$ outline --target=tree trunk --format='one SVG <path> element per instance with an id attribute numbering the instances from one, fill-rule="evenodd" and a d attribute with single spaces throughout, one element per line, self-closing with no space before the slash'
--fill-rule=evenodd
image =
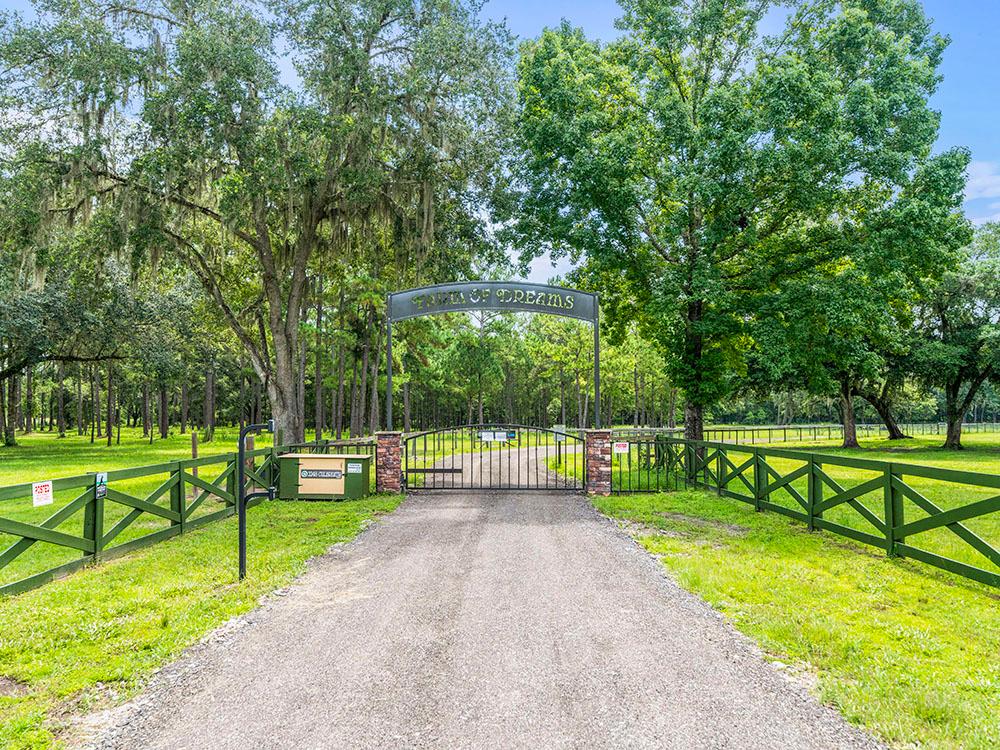
<path id="1" fill-rule="evenodd" d="M 168 389 L 166 384 L 161 383 L 159 387 L 159 431 L 161 439 L 166 439 L 169 434 L 169 416 Z"/>
<path id="2" fill-rule="evenodd" d="M 670 430 L 676 428 L 676 407 L 677 389 L 672 387 L 670 391 L 668 406 L 667 425 Z"/>
<path id="3" fill-rule="evenodd" d="M 845 381 L 841 383 L 840 398 L 841 418 L 843 429 L 843 437 L 842 448 L 860 448 L 857 436 L 857 432 L 856 419 L 854 405 L 854 388 L 849 382 Z"/>
<path id="4" fill-rule="evenodd" d="M 695 381 L 688 390 L 685 408 L 685 437 L 690 440 L 702 440 L 704 435 L 704 407 L 697 379 L 700 374 L 699 366 L 702 361 L 704 343 L 702 335 L 697 330 L 702 317 L 703 300 L 693 299 L 688 302 L 686 314 L 686 323 L 684 335 L 684 351 L 682 357 L 684 361 L 692 364 Z"/>
<path id="5" fill-rule="evenodd" d="M 960 397 L 961 381 L 952 381 L 945 384 L 945 401 L 946 438 L 943 448 L 953 450 L 962 450 L 963 446 L 961 442 L 964 413 L 960 403 Z"/>
<path id="6" fill-rule="evenodd" d="M 3 437 L 3 444 L 8 447 L 16 445 L 13 425 L 8 421 L 7 410 L 7 405 L 8 399 L 5 381 L 0 380 L 0 433 Z"/>
<path id="7" fill-rule="evenodd" d="M 371 371 L 370 375 L 371 383 L 369 424 L 369 433 L 373 434 L 379 430 L 380 424 L 379 372 L 380 357 L 376 355 L 371 357 Z M 379 335 L 375 335 L 375 352 L 379 351 L 382 343 Z"/>
<path id="8" fill-rule="evenodd" d="M 57 420 L 58 436 L 64 439 L 66 432 L 65 409 L 65 390 L 64 386 L 65 374 L 64 362 L 60 361 L 57 364 Z"/>
<path id="9" fill-rule="evenodd" d="M 640 423 L 640 409 L 639 386 L 639 379 L 638 370 L 637 366 L 633 368 L 633 380 L 634 402 L 633 425 L 634 428 L 638 428 Z"/>
<path id="10" fill-rule="evenodd" d="M 337 385 L 333 413 L 333 417 L 336 439 L 338 440 L 342 439 L 344 409 L 345 385 L 345 370 L 346 366 L 347 350 L 346 346 L 341 346 L 338 352 L 337 363 Z"/>
<path id="11" fill-rule="evenodd" d="M 34 425 L 34 380 L 33 375 L 34 367 L 30 365 L 27 369 L 25 386 L 26 396 L 26 406 L 25 433 L 29 434 L 33 431 Z"/>
<path id="12" fill-rule="evenodd" d="M 296 435 L 295 442 L 304 442 L 305 438 L 305 425 L 304 421 L 305 409 L 305 381 L 307 350 L 307 346 L 305 340 L 300 340 L 299 345 L 296 379 L 296 411 L 297 417 L 301 423 L 301 436 Z"/>
<path id="13" fill-rule="evenodd" d="M 76 424 L 78 436 L 84 436 L 84 419 L 82 387 L 82 365 L 78 364 L 76 376 Z"/>
<path id="14" fill-rule="evenodd" d="M 361 368 L 361 380 L 359 388 L 358 419 L 358 434 L 359 436 L 364 428 L 365 416 L 367 409 L 368 375 L 371 342 L 370 331 L 369 327 L 366 332 L 362 355 Z"/>
<path id="15" fill-rule="evenodd" d="M 148 381 L 144 381 L 142 389 L 142 421 L 143 437 L 149 437 L 151 430 L 151 421 L 150 404 L 149 385 Z"/>
<path id="16" fill-rule="evenodd" d="M 358 421 L 358 404 L 359 400 L 358 389 L 358 377 L 359 361 L 355 353 L 352 359 L 352 374 L 350 390 L 350 398 L 349 429 L 349 437 L 353 438 L 359 436 L 360 432 L 360 425 Z"/>
<path id="17" fill-rule="evenodd" d="M 91 389 L 91 403 L 90 416 L 91 420 L 90 429 L 90 444 L 95 443 L 95 433 L 99 438 L 99 406 L 98 389 L 94 366 L 92 364 L 89 369 Z"/>
<path id="18" fill-rule="evenodd" d="M 214 382 L 215 378 L 214 365 L 213 362 L 205 374 L 205 383 L 203 405 L 203 424 L 205 436 L 204 440 L 208 442 L 214 439 Z"/>
<path id="19" fill-rule="evenodd" d="M 703 440 L 703 431 L 704 407 L 699 404 L 695 404 L 688 400 L 685 404 L 685 438 L 689 440 Z"/>
<path id="20" fill-rule="evenodd" d="M 189 416 L 189 398 L 187 377 L 185 376 L 181 384 L 180 407 L 180 433 L 185 435 Z"/>
<path id="21" fill-rule="evenodd" d="M 410 390 L 410 385 L 409 380 L 404 380 L 402 390 L 403 405 L 404 427 L 405 432 L 411 432 L 411 413 Z"/>
<path id="22" fill-rule="evenodd" d="M 316 327 L 315 341 L 314 396 L 314 405 L 315 437 L 317 441 L 321 440 L 325 426 L 324 422 L 325 410 L 323 394 L 323 279 L 320 275 L 317 280 Z"/>
<path id="23" fill-rule="evenodd" d="M 113 396 L 114 392 L 113 377 L 113 363 L 108 361 L 107 393 L 106 396 L 107 412 L 106 419 L 106 443 L 109 447 L 112 443 L 112 435 L 114 419 L 114 403 Z"/>
<path id="24" fill-rule="evenodd" d="M 885 426 L 890 440 L 894 440 L 907 439 L 911 437 L 903 432 L 899 426 L 892 412 L 892 403 L 884 394 L 879 394 L 868 392 L 860 394 L 874 408 Z"/>
<path id="25" fill-rule="evenodd" d="M 561 423 L 564 427 L 567 423 L 566 418 L 566 402 L 564 368 L 560 366 L 559 376 L 560 382 L 560 405 Z"/>
<path id="26" fill-rule="evenodd" d="M 943 448 L 953 450 L 963 450 L 964 448 L 961 442 L 962 434 L 963 420 L 960 415 L 956 417 L 949 415 L 946 420 L 946 439 Z"/>

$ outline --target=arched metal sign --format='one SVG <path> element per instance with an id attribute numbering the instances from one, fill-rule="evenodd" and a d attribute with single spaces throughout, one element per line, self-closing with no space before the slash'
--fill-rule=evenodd
<path id="1" fill-rule="evenodd" d="M 497 282 L 482 281 L 444 284 L 412 289 L 388 294 L 387 302 L 387 352 L 386 415 L 387 430 L 393 430 L 392 389 L 392 323 L 412 318 L 443 313 L 482 310 L 502 312 L 508 311 L 552 314 L 592 322 L 594 335 L 594 404 L 595 426 L 600 428 L 599 317 L 598 295 L 572 289 L 524 282 Z"/>

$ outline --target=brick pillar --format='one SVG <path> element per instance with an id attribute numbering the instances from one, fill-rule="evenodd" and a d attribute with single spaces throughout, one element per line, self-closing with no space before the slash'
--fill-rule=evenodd
<path id="1" fill-rule="evenodd" d="M 396 431 L 392 432 L 376 432 L 376 492 L 398 493 L 402 491 L 402 432 Z"/>
<path id="2" fill-rule="evenodd" d="M 585 490 L 588 494 L 605 495 L 610 495 L 611 491 L 612 459 L 612 433 L 610 429 L 590 429 L 585 431 L 586 475 Z"/>

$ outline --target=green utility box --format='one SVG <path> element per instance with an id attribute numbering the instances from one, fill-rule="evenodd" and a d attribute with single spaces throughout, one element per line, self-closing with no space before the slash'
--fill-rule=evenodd
<path id="1" fill-rule="evenodd" d="M 356 499 L 369 495 L 371 455 L 325 454 L 286 454 L 279 456 L 279 498 L 284 499 L 310 499 L 323 500 Z"/>

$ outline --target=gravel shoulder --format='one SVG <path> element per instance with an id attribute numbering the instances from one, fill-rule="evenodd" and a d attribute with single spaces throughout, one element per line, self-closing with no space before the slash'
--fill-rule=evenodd
<path id="1" fill-rule="evenodd" d="M 397 511 L 351 542 L 316 560 L 295 584 L 249 615 L 237 619 L 160 672 L 139 698 L 96 719 L 90 746 L 102 748 L 540 748 L 874 748 L 880 745 L 811 697 L 805 687 L 779 671 L 705 603 L 666 578 L 660 565 L 582 497 L 568 493 L 428 493 L 409 497 Z"/>

